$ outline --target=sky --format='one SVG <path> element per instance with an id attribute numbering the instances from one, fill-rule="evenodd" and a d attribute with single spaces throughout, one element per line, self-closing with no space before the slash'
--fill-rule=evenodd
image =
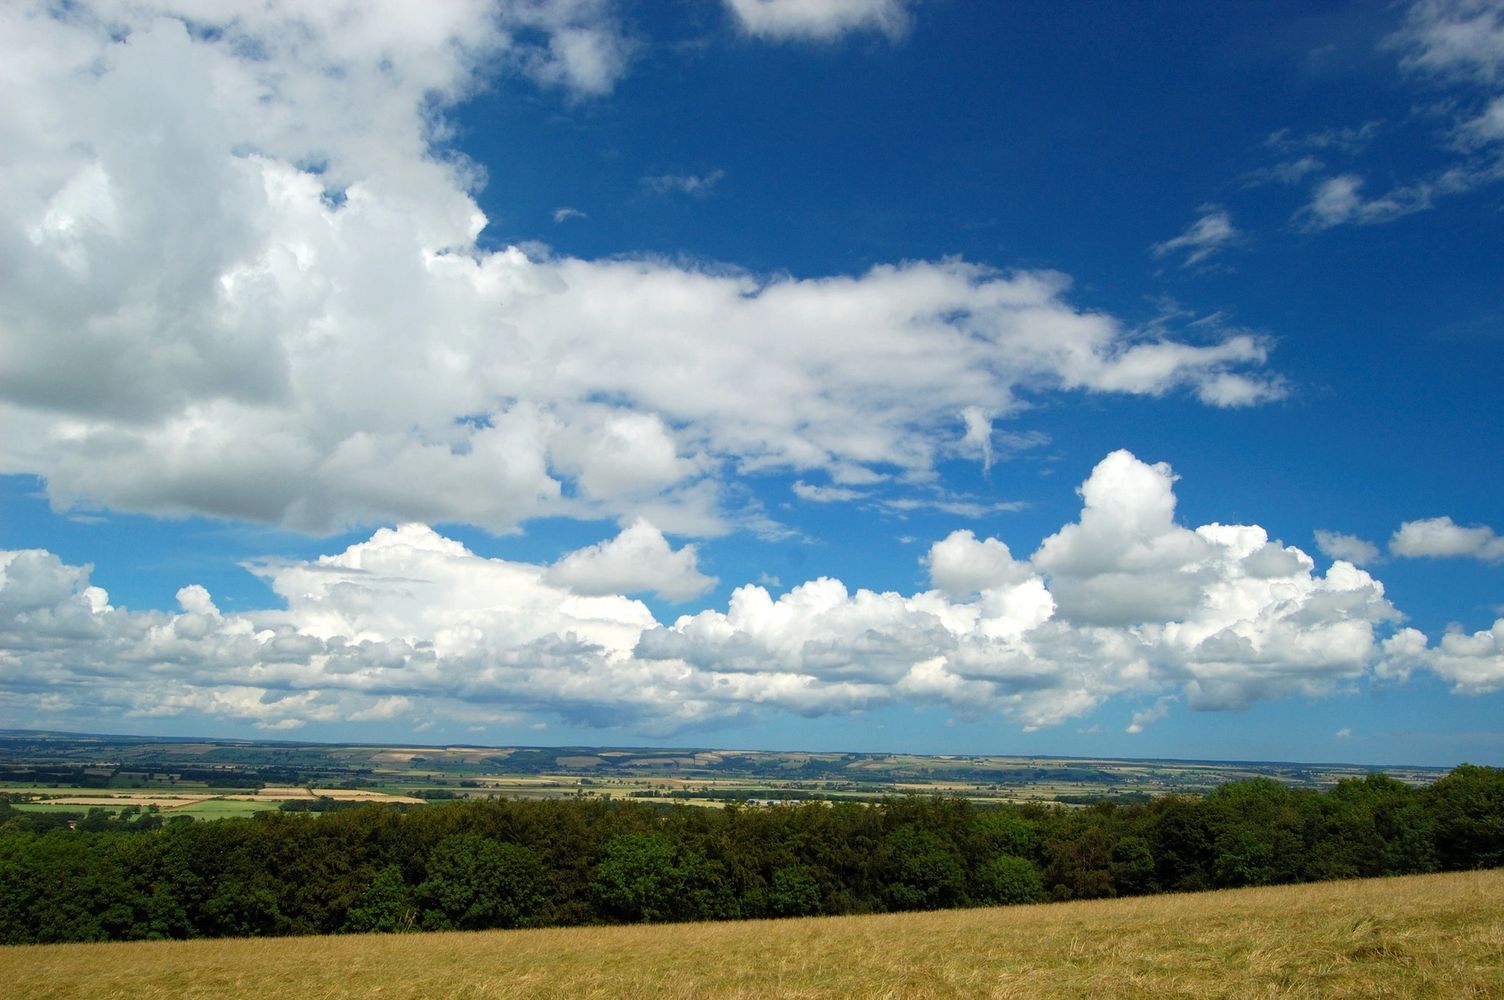
<path id="1" fill-rule="evenodd" d="M 22 2 L 0 8 L 0 728 L 378 742 L 660 746 L 1504 765 L 1504 3 L 1496 1 L 978 4 L 964 0 L 452 0 L 443 4 L 186 0 Z"/>

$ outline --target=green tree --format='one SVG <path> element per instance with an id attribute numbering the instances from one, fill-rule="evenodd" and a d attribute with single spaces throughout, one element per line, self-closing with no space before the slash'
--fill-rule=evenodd
<path id="1" fill-rule="evenodd" d="M 1038 857 L 1040 845 L 1039 833 L 1035 826 L 1018 811 L 1010 808 L 1000 808 L 980 812 L 973 825 L 974 855 L 984 860 L 1000 854 L 1033 859 Z"/>
<path id="2" fill-rule="evenodd" d="M 410 891 L 404 880 L 400 867 L 392 863 L 381 869 L 349 909 L 344 929 L 356 933 L 409 931 L 414 928 L 417 918 L 417 911 Z"/>
<path id="3" fill-rule="evenodd" d="M 1007 854 L 1002 854 L 984 863 L 978 871 L 977 896 L 984 902 L 1004 905 L 1033 903 L 1043 897 L 1044 885 L 1039 868 L 1028 858 Z"/>
<path id="4" fill-rule="evenodd" d="M 1170 795 L 1156 801 L 1149 806 L 1146 833 L 1155 862 L 1155 881 L 1161 888 L 1171 891 L 1198 891 L 1210 886 L 1213 852 L 1205 806 L 1200 801 Z"/>
<path id="5" fill-rule="evenodd" d="M 1435 818 L 1435 839 L 1437 859 L 1446 870 L 1478 869 L 1504 866 L 1504 769 L 1465 764 L 1459 766 L 1427 788 L 1424 797 Z"/>
<path id="6" fill-rule="evenodd" d="M 958 853 L 952 844 L 934 832 L 906 824 L 890 833 L 885 842 L 889 874 L 886 895 L 889 906 L 898 910 L 931 909 L 960 904 L 965 898 L 965 871 Z"/>
<path id="7" fill-rule="evenodd" d="M 1275 847 L 1266 830 L 1245 822 L 1224 831 L 1217 837 L 1214 873 L 1218 886 L 1233 887 L 1267 885 L 1276 881 Z"/>
<path id="8" fill-rule="evenodd" d="M 1112 850 L 1110 868 L 1113 884 L 1117 895 L 1136 895 L 1154 892 L 1157 888 L 1155 860 L 1148 842 L 1144 837 L 1129 834 L 1119 838 Z"/>
<path id="9" fill-rule="evenodd" d="M 220 884 L 204 906 L 205 930 L 210 936 L 232 937 L 270 936 L 287 932 L 288 920 L 279 908 L 275 892 L 271 886 L 247 884 L 237 879 L 228 879 Z"/>
<path id="10" fill-rule="evenodd" d="M 632 833 L 616 836 L 607 842 L 592 881 L 593 892 L 605 915 L 629 922 L 649 922 L 672 919 L 682 880 L 676 861 L 673 844 L 661 835 Z"/>
<path id="11" fill-rule="evenodd" d="M 811 915 L 820 911 L 821 895 L 819 884 L 806 868 L 797 864 L 782 866 L 773 873 L 768 900 L 769 909 L 776 916 L 796 916 Z"/>
<path id="12" fill-rule="evenodd" d="M 425 929 L 475 929 L 519 926 L 535 913 L 543 902 L 545 874 L 534 853 L 522 845 L 496 842 L 475 833 L 461 833 L 441 839 L 428 859 L 426 879 L 415 889 Z"/>
<path id="13" fill-rule="evenodd" d="M 1219 886 L 1278 884 L 1299 881 L 1310 858 L 1305 839 L 1310 817 L 1320 809 L 1320 796 L 1315 791 L 1295 790 L 1266 777 L 1223 784 L 1206 797 L 1205 803 L 1215 855 L 1214 878 Z"/>
<path id="14" fill-rule="evenodd" d="M 1113 834 L 1106 828 L 1106 818 L 1099 813 L 1071 813 L 1067 823 L 1046 841 L 1044 851 L 1047 863 L 1045 878 L 1053 899 L 1087 899 L 1114 896 L 1111 866 L 1115 843 Z"/>

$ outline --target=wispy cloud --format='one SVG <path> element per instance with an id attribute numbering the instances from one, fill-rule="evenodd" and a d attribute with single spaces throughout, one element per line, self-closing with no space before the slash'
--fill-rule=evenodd
<path id="1" fill-rule="evenodd" d="M 1394 189 L 1382 196 L 1370 199 L 1363 196 L 1364 179 L 1352 173 L 1325 179 L 1315 187 L 1308 203 L 1295 214 L 1293 222 L 1307 231 L 1317 231 L 1348 223 L 1371 224 L 1387 222 L 1431 207 L 1434 189 L 1430 183 L 1422 182 Z"/>
<path id="2" fill-rule="evenodd" d="M 789 40 L 833 42 L 848 34 L 860 32 L 879 32 L 896 41 L 904 36 L 910 28 L 909 0 L 726 0 L 726 5 L 745 34 L 767 40 Z"/>
<path id="3" fill-rule="evenodd" d="M 1324 169 L 1325 163 L 1313 155 L 1305 155 L 1295 159 L 1285 160 L 1267 167 L 1255 169 L 1244 174 L 1242 180 L 1244 187 L 1251 188 L 1269 184 L 1294 185 L 1299 183 L 1307 177 Z"/>
<path id="4" fill-rule="evenodd" d="M 1265 146 L 1273 150 L 1289 153 L 1311 151 L 1333 150 L 1353 154 L 1363 151 L 1378 134 L 1384 123 L 1380 120 L 1370 120 L 1359 126 L 1332 128 L 1318 132 L 1298 134 L 1289 129 L 1281 129 L 1268 136 L 1265 141 Z"/>
<path id="5" fill-rule="evenodd" d="M 1446 77 L 1472 79 L 1494 84 L 1504 80 L 1504 4 L 1496 0 L 1419 0 L 1409 7 L 1405 26 L 1387 40 L 1387 44 L 1404 52 L 1402 62 L 1407 68 Z"/>
<path id="6" fill-rule="evenodd" d="M 1151 251 L 1156 258 L 1163 258 L 1183 251 L 1186 255 L 1179 266 L 1190 267 L 1203 263 L 1215 254 L 1236 243 L 1240 237 L 1227 212 L 1216 206 L 1207 205 L 1201 207 L 1202 215 L 1180 235 L 1152 246 Z"/>
<path id="7" fill-rule="evenodd" d="M 1169 696 L 1160 698 L 1151 706 L 1133 713 L 1129 725 L 1125 728 L 1124 732 L 1131 735 L 1141 734 L 1146 727 L 1162 720 L 1168 716 L 1171 704 L 1178 699 Z"/>
<path id="8" fill-rule="evenodd" d="M 553 221 L 557 224 L 572 219 L 585 219 L 589 216 L 583 211 L 572 207 L 564 206 L 554 209 L 552 215 Z"/>
<path id="9" fill-rule="evenodd" d="M 877 501 L 877 506 L 890 512 L 904 514 L 928 510 L 973 519 L 985 517 L 993 514 L 1015 512 L 1023 509 L 1028 505 L 1020 501 L 1006 501 L 986 502 L 951 496 L 911 497 L 884 498 Z"/>
<path id="10" fill-rule="evenodd" d="M 640 182 L 644 188 L 657 194 L 682 194 L 697 198 L 705 198 L 713 188 L 725 178 L 727 172 L 722 169 L 715 169 L 704 175 L 680 175 L 668 174 L 643 177 Z"/>
<path id="11" fill-rule="evenodd" d="M 794 483 L 791 491 L 800 498 L 811 502 L 822 503 L 845 502 L 864 498 L 868 495 L 863 492 L 845 487 L 833 486 L 822 486 L 807 484 L 801 480 Z"/>
<path id="12" fill-rule="evenodd" d="M 1504 180 L 1504 32 L 1504 4 L 1497 0 L 1418 0 L 1408 7 L 1403 26 L 1383 41 L 1383 48 L 1400 51 L 1400 66 L 1428 86 L 1439 89 L 1443 96 L 1421 112 L 1421 117 L 1441 118 L 1445 140 L 1437 147 L 1449 155 L 1450 163 L 1395 185 L 1385 193 L 1371 198 L 1363 195 L 1364 177 L 1352 170 L 1324 179 L 1314 188 L 1310 202 L 1296 213 L 1293 221 L 1304 230 L 1316 231 L 1344 224 L 1381 224 L 1432 208 L 1439 199 L 1468 192 Z M 1354 154 L 1362 152 L 1383 123 L 1369 122 L 1356 129 L 1340 129 L 1296 138 L 1283 131 L 1270 136 L 1267 145 L 1284 150 L 1329 149 Z"/>
<path id="13" fill-rule="evenodd" d="M 525 73 L 540 83 L 564 87 L 576 97 L 598 97 L 609 93 L 625 73 L 636 45 L 614 14 L 609 0 L 532 0 L 528 2 L 499 4 L 493 12 L 497 20 L 514 38 L 514 56 Z M 521 45 L 520 40 L 541 35 L 541 42 Z M 491 16 L 485 8 L 477 8 L 482 16 Z"/>

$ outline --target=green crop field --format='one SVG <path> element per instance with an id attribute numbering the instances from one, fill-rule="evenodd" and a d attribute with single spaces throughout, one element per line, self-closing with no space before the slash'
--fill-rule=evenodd
<path id="1" fill-rule="evenodd" d="M 210 799 L 174 809 L 171 815 L 190 815 L 198 819 L 215 819 L 248 816 L 264 811 L 275 810 L 279 805 L 275 802 L 256 802 Z"/>
<path id="2" fill-rule="evenodd" d="M 1504 870 L 1046 905 L 845 918 L 442 934 L 0 947 L 0 982 L 15 1000 L 74 997 L 164 1000 L 185 997 L 334 998 L 727 998 L 1256 997 L 1504 997 Z"/>

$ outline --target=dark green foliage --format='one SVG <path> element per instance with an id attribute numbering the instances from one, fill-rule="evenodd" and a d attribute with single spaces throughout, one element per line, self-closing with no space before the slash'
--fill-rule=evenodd
<path id="1" fill-rule="evenodd" d="M 1129 834 L 1118 838 L 1112 850 L 1110 868 L 1112 880 L 1117 895 L 1138 895 L 1157 891 L 1155 861 L 1148 841 L 1141 835 Z"/>
<path id="2" fill-rule="evenodd" d="M 893 832 L 886 838 L 885 849 L 888 869 L 886 899 L 894 910 L 934 909 L 962 904 L 965 899 L 965 873 L 960 856 L 954 845 L 934 832 L 906 824 Z"/>
<path id="3" fill-rule="evenodd" d="M 606 844 L 603 856 L 595 871 L 593 890 L 605 914 L 621 920 L 651 922 L 671 917 L 682 883 L 682 874 L 676 862 L 674 846 L 661 836 L 646 834 L 627 834 L 614 838 Z"/>
<path id="4" fill-rule="evenodd" d="M 775 916 L 803 916 L 819 913 L 821 896 L 819 884 L 808 870 L 797 863 L 778 868 L 773 874 L 771 889 L 768 895 L 770 913 Z"/>
<path id="5" fill-rule="evenodd" d="M 450 929 L 509 928 L 522 925 L 536 914 L 543 902 L 546 874 L 532 850 L 517 844 L 493 841 L 475 833 L 463 833 L 443 838 L 428 857 L 427 878 L 417 886 L 415 895 L 422 908 L 422 926 L 426 929 Z M 401 882 L 396 866 L 388 866 L 383 914 L 397 917 L 397 926 L 372 927 L 380 930 L 401 929 L 400 911 L 406 896 L 396 894 Z"/>
<path id="6" fill-rule="evenodd" d="M 1044 884 L 1039 869 L 1033 862 L 1026 858 L 1004 853 L 984 863 L 979 870 L 977 884 L 977 899 L 986 903 L 1006 905 L 1033 903 L 1043 898 Z"/>
<path id="7" fill-rule="evenodd" d="M 1116 896 L 1111 869 L 1113 851 L 1115 844 L 1113 834 L 1101 820 L 1090 818 L 1086 813 L 1072 816 L 1045 844 L 1046 876 L 1051 900 L 1088 899 Z"/>
<path id="8" fill-rule="evenodd" d="M 1213 861 L 1212 835 L 1205 810 L 1199 801 L 1168 795 L 1149 806 L 1143 828 L 1155 860 L 1155 881 L 1163 891 L 1200 891 L 1210 886 Z"/>
<path id="9" fill-rule="evenodd" d="M 978 814 L 972 826 L 974 831 L 972 840 L 974 853 L 979 857 L 988 858 L 998 853 L 1033 859 L 1039 856 L 1039 832 L 1037 826 L 1028 820 L 1020 810 L 1008 809 L 990 809 Z"/>
<path id="10" fill-rule="evenodd" d="M 1226 784 L 1202 799 L 1166 796 L 1143 804 L 1100 802 L 1082 810 L 1059 807 L 978 808 L 962 800 L 927 797 L 716 810 L 587 800 L 530 801 L 462 800 L 401 812 L 370 806 L 321 814 L 265 812 L 249 819 L 166 823 L 151 811 L 60 815 L 17 811 L 0 799 L 0 943 L 478 928 L 850 913 L 1109 896 L 1504 865 L 1504 771 L 1466 765 L 1421 791 L 1382 775 L 1345 780 L 1326 793 L 1298 790 L 1264 779 Z"/>
<path id="11" fill-rule="evenodd" d="M 1446 870 L 1499 867 L 1504 864 L 1504 770 L 1463 764 L 1427 788 L 1424 797 L 1434 818 L 1436 855 L 1441 867 Z"/>
<path id="12" fill-rule="evenodd" d="M 359 895 L 349 910 L 343 930 L 356 933 L 389 933 L 413 930 L 418 916 L 409 890 L 398 865 L 392 864 L 381 869 L 372 881 Z"/>

